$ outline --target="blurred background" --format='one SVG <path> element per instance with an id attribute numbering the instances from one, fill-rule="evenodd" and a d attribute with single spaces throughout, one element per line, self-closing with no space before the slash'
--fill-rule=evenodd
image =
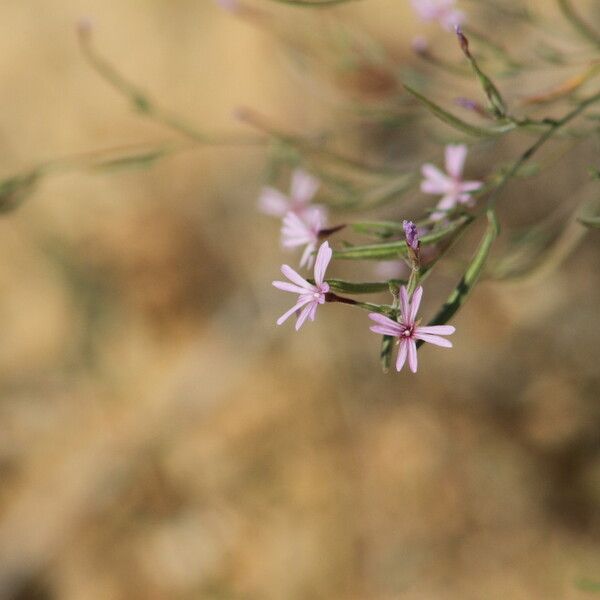
<path id="1" fill-rule="evenodd" d="M 419 375 L 380 373 L 378 338 L 369 332 L 365 314 L 344 306 L 323 306 L 316 321 L 295 334 L 292 324 L 274 326 L 290 299 L 270 286 L 283 261 L 277 224 L 256 212 L 256 199 L 268 175 L 266 147 L 253 144 L 191 145 L 142 169 L 65 168 L 40 181 L 19 208 L 1 215 L 0 232 L 0 598 L 8 600 L 175 600 L 198 599 L 289 600 L 584 599 L 600 593 L 600 505 L 599 238 L 566 224 L 568 260 L 561 268 L 534 277 L 482 282 L 455 322 L 454 350 L 422 348 Z M 417 125 L 402 126 L 400 74 L 432 73 L 410 49 L 414 35 L 425 35 L 440 55 L 459 61 L 454 38 L 437 26 L 419 23 L 404 0 L 370 0 L 328 10 L 306 10 L 250 0 L 237 16 L 208 0 L 3 0 L 0 4 L 0 177 L 7 178 L 48 160 L 101 150 L 184 140 L 178 133 L 138 113 L 84 61 L 74 26 L 81 17 L 91 18 L 96 49 L 159 104 L 207 131 L 237 136 L 256 133 L 232 116 L 238 106 L 252 107 L 281 128 L 306 134 L 334 130 L 345 153 L 391 167 L 417 164 L 429 151 L 439 163 L 442 152 Z M 500 215 L 507 237 L 590 194 L 587 167 L 599 166 L 597 138 L 576 144 L 560 141 L 546 154 L 554 168 L 508 188 Z M 484 178 L 499 162 L 516 157 L 532 140 L 518 136 L 497 144 L 481 143 L 468 158 L 469 178 Z M 474 27 L 493 33 L 513 50 L 532 40 L 511 21 L 481 3 L 464 1 L 464 11 L 476 11 Z M 503 85 L 509 101 L 561 83 L 572 71 L 557 65 Z M 526 3 L 556 25 L 549 40 L 575 53 L 588 52 L 548 0 Z M 458 279 L 461 257 L 430 286 L 423 314 L 429 317 Z M 440 100 L 478 91 L 476 85 L 442 72 Z M 370 217 L 405 216 L 405 206 L 393 204 Z M 581 2 L 581 12 L 600 22 L 597 4 Z M 370 273 L 334 264 L 331 274 Z M 406 211 L 424 201 L 415 187 Z M 478 236 L 465 240 L 465 257 L 471 253 Z M 456 139 L 455 131 L 438 129 L 444 141 Z"/>

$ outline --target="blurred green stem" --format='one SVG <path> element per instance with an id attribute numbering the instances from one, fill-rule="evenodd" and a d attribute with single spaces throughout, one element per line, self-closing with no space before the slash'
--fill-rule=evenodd
<path id="1" fill-rule="evenodd" d="M 591 43 L 597 48 L 600 48 L 600 34 L 591 28 L 577 13 L 571 4 L 570 0 L 557 0 L 559 8 L 564 16 L 579 33 L 584 38 Z"/>
<path id="2" fill-rule="evenodd" d="M 263 136 L 255 136 L 223 134 L 215 135 L 202 132 L 180 117 L 159 107 L 143 92 L 136 86 L 123 77 L 111 64 L 96 52 L 92 44 L 91 35 L 80 35 L 80 45 L 84 56 L 96 72 L 108 83 L 121 93 L 128 97 L 137 112 L 160 123 L 198 143 L 212 145 L 263 145 L 268 142 Z"/>

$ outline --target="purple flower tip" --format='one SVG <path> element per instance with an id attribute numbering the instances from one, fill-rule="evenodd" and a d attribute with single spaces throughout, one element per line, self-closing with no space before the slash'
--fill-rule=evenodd
<path id="1" fill-rule="evenodd" d="M 418 231 L 416 225 L 411 221 L 403 220 L 403 227 L 405 234 L 407 243 L 412 249 L 416 251 L 419 245 L 419 236 Z"/>

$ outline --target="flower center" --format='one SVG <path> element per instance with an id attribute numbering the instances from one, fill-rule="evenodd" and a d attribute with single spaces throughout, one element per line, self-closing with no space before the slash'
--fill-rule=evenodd
<path id="1" fill-rule="evenodd" d="M 402 331 L 401 337 L 406 338 L 411 338 L 413 335 L 414 331 L 414 327 L 412 326 L 406 326 L 406 327 L 403 332 Z"/>

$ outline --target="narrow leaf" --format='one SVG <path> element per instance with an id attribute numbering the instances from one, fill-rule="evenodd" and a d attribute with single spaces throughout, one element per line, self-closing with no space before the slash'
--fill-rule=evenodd
<path id="1" fill-rule="evenodd" d="M 347 294 L 366 294 L 382 292 L 388 292 L 390 281 L 397 286 L 406 285 L 406 281 L 397 279 L 383 282 L 349 282 L 337 279 L 328 279 L 325 281 L 329 284 L 331 291 Z"/>
<path id="2" fill-rule="evenodd" d="M 592 228 L 600 228 L 600 203 L 597 199 L 593 199 L 585 204 L 577 217 L 578 222 L 587 227 Z"/>
<path id="3" fill-rule="evenodd" d="M 141 169 L 151 167 L 159 160 L 166 155 L 168 151 L 164 149 L 158 149 L 138 154 L 134 154 L 127 156 L 110 159 L 99 162 L 93 165 L 92 169 L 96 171 L 113 171 L 131 169 Z"/>
<path id="4" fill-rule="evenodd" d="M 477 126 L 466 122 L 445 110 L 406 84 L 404 84 L 405 89 L 428 108 L 434 115 L 447 124 L 462 132 L 473 136 L 482 137 L 487 137 L 496 136 L 515 129 L 517 125 L 512 122 L 507 122 L 497 126 L 486 128 Z"/>
<path id="5" fill-rule="evenodd" d="M 459 282 L 442 307 L 430 322 L 429 325 L 439 325 L 446 324 L 459 309 L 466 300 L 477 282 L 484 268 L 490 253 L 493 243 L 498 235 L 499 229 L 497 219 L 494 211 L 490 210 L 487 215 L 488 219 L 488 226 L 476 253 L 464 274 Z"/>
<path id="6" fill-rule="evenodd" d="M 401 240 L 391 242 L 359 246 L 353 246 L 339 250 L 334 252 L 334 257 L 339 259 L 358 260 L 381 260 L 398 258 L 399 255 L 406 255 L 407 251 L 407 246 L 406 241 Z M 425 246 L 434 244 L 459 230 L 473 219 L 469 216 L 464 216 L 452 222 L 449 227 L 432 231 L 420 238 L 421 245 Z"/>
<path id="7" fill-rule="evenodd" d="M 38 182 L 41 175 L 37 169 L 33 171 L 20 175 L 10 177 L 0 181 L 0 213 L 7 213 L 18 208 L 23 201 L 34 191 L 35 187 Z"/>

